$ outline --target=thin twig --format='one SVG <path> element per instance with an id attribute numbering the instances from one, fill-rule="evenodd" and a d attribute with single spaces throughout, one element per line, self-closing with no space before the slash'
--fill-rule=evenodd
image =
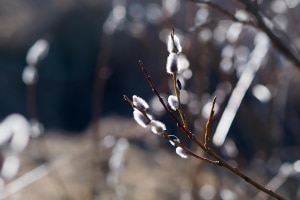
<path id="1" fill-rule="evenodd" d="M 135 106 L 133 102 L 128 96 L 124 95 L 123 96 L 125 101 L 126 101 L 134 108 L 138 110 L 146 117 L 148 121 L 151 121 L 151 119 L 150 119 L 148 114 L 147 114 L 145 110 L 142 110 L 136 106 Z"/>
<path id="2" fill-rule="evenodd" d="M 163 138 L 168 139 L 166 140 L 172 141 L 175 145 L 180 147 L 188 154 L 196 158 L 209 163 L 215 165 L 220 165 L 220 162 L 218 161 L 211 160 L 207 158 L 200 156 L 194 153 L 186 147 L 180 143 L 171 138 L 167 133 L 163 133 Z"/>
<path id="3" fill-rule="evenodd" d="M 177 110 L 180 116 L 182 123 L 185 128 L 187 128 L 187 126 L 185 118 L 183 113 L 182 110 L 181 106 L 180 91 L 177 86 L 177 74 L 178 73 L 174 72 L 172 74 L 173 79 L 174 91 L 174 92 L 177 98 L 178 102 L 178 106 Z M 180 53 L 178 48 L 176 44 L 175 43 L 174 39 L 175 33 L 174 29 L 173 27 L 171 34 L 170 34 L 172 41 L 174 49 L 174 53 L 178 54 Z"/>
<path id="4" fill-rule="evenodd" d="M 174 45 L 173 44 L 174 48 L 173 51 L 175 51 L 173 52 L 177 54 L 179 51 L 176 45 L 175 44 L 174 38 L 175 32 L 174 28 L 172 28 L 171 37 L 172 41 Z"/>
<path id="5" fill-rule="evenodd" d="M 285 200 L 285 198 L 277 193 L 269 189 L 268 189 L 262 185 L 258 183 L 246 175 L 242 172 L 236 167 L 231 166 L 231 165 L 224 160 L 218 155 L 209 149 L 206 152 L 211 156 L 220 162 L 220 166 L 222 166 L 226 168 L 235 174 L 239 176 L 245 180 L 247 182 L 255 187 L 259 190 L 279 200 Z"/>
<path id="6" fill-rule="evenodd" d="M 191 132 L 186 129 L 183 125 L 177 118 L 167 105 L 165 103 L 163 99 L 160 95 L 155 86 L 142 61 L 139 61 L 140 66 L 143 72 L 145 77 L 149 84 L 152 89 L 152 90 L 156 95 L 166 111 L 168 112 L 173 119 L 174 120 L 176 121 L 177 125 L 180 129 L 185 130 L 184 133 L 190 138 L 194 137 Z"/>
<path id="7" fill-rule="evenodd" d="M 213 116 L 214 116 L 214 111 L 215 113 L 214 109 L 216 101 L 216 97 L 214 97 L 210 113 L 209 117 L 207 121 L 206 126 L 204 137 L 204 146 L 207 152 L 208 148 L 208 141 L 209 137 L 208 139 L 209 130 Z"/>
<path id="8" fill-rule="evenodd" d="M 176 96 L 178 100 L 178 106 L 177 110 L 180 116 L 182 123 L 185 128 L 187 128 L 187 125 L 182 109 L 180 96 L 180 92 L 177 87 L 177 74 L 175 73 L 171 74 L 173 75 L 174 91 Z"/>

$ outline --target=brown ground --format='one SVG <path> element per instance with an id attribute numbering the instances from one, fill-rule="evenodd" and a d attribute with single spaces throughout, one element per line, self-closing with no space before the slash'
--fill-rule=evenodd
<path id="1" fill-rule="evenodd" d="M 176 155 L 172 148 L 165 148 L 167 142 L 144 129 L 137 127 L 132 119 L 108 118 L 101 120 L 99 128 L 99 135 L 101 139 L 99 146 L 99 158 L 98 173 L 93 172 L 91 163 L 90 152 L 94 152 L 90 135 L 90 130 L 83 134 L 72 135 L 70 134 L 60 134 L 56 132 L 48 132 L 41 138 L 31 140 L 29 145 L 25 151 L 19 156 L 21 160 L 21 167 L 19 171 L 19 175 L 13 180 L 8 182 L 2 194 L 4 196 L 6 191 L 9 200 L 19 199 L 32 200 L 40 199 L 44 200 L 69 199 L 79 200 L 86 199 L 90 199 L 91 176 L 96 177 L 98 187 L 95 199 L 107 200 L 114 199 L 137 200 L 170 199 L 177 199 L 188 200 L 190 195 L 198 196 L 199 189 L 204 185 L 209 186 L 213 186 L 213 191 L 204 188 L 201 194 L 205 196 L 198 199 L 217 199 L 209 196 L 220 192 L 221 182 L 226 182 L 226 187 L 233 190 L 242 197 L 244 192 L 240 188 L 245 186 L 242 184 L 238 186 L 232 178 L 228 180 L 218 174 L 222 169 L 205 164 L 200 164 L 200 162 L 194 159 L 183 159 Z M 115 170 L 115 182 L 108 182 L 107 180 L 112 171 L 109 166 L 109 161 L 113 154 L 113 147 L 109 147 L 108 138 L 102 140 L 108 135 L 112 135 L 116 143 L 119 138 L 126 138 L 129 142 L 129 146 L 125 151 L 124 156 L 121 155 L 119 159 L 124 160 L 124 165 L 119 170 Z M 24 180 L 22 181 L 24 188 L 13 190 L 19 180 Z M 28 174 L 34 174 L 32 183 L 25 183 L 30 178 L 24 178 Z M 46 162 L 40 158 L 46 158 Z M 216 168 L 219 172 L 215 173 Z M 41 171 L 37 170 L 38 166 Z"/>

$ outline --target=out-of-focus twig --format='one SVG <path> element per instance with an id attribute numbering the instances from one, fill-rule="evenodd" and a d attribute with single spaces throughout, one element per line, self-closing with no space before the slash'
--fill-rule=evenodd
<path id="1" fill-rule="evenodd" d="M 272 42 L 281 52 L 284 55 L 290 60 L 294 63 L 297 68 L 300 68 L 300 62 L 299 55 L 296 55 L 290 47 L 282 40 L 267 26 L 261 13 L 257 6 L 254 2 L 247 0 L 238 0 L 242 3 L 243 3 L 247 11 L 253 15 L 256 19 L 258 26 L 262 31 L 266 33 Z"/>
<path id="2" fill-rule="evenodd" d="M 31 184 L 44 177 L 48 175 L 51 171 L 55 171 L 62 166 L 67 163 L 70 162 L 71 158 L 70 157 L 62 156 L 62 157 L 52 160 L 36 168 L 35 168 L 21 176 L 6 185 L 3 191 L 0 191 L 0 199 L 5 199 L 12 195 L 17 193 Z"/>
<path id="3" fill-rule="evenodd" d="M 255 1 L 245 0 L 239 0 L 245 7 L 248 12 L 255 18 L 255 24 L 252 22 L 245 22 L 246 23 L 250 25 L 260 29 L 267 34 L 270 39 L 272 42 L 281 52 L 283 54 L 293 62 L 297 68 L 300 68 L 300 61 L 299 56 L 297 56 L 289 46 L 282 40 L 267 26 L 256 2 Z M 243 22 L 235 17 L 235 16 L 217 4 L 214 3 L 210 1 L 196 0 L 189 0 L 189 1 L 200 4 L 204 4 L 213 8 L 217 10 L 222 13 L 230 19 L 234 21 Z"/>
<path id="4" fill-rule="evenodd" d="M 26 85 L 27 94 L 27 109 L 29 117 L 32 121 L 32 123 L 36 123 L 40 126 L 38 111 L 37 106 L 37 102 L 36 87 L 38 79 L 38 69 L 41 62 L 47 55 L 49 50 L 49 42 L 44 39 L 39 39 L 34 43 L 28 51 L 26 58 L 26 62 L 29 65 L 25 67 L 23 74 L 23 80 Z M 70 194 L 69 194 L 63 181 L 59 175 L 56 170 L 54 170 L 53 177 L 59 187 L 56 187 L 64 194 L 66 199 L 70 199 Z M 44 160 L 47 156 L 49 151 L 43 137 L 40 137 L 40 143 L 38 143 L 38 148 L 40 155 Z M 41 135 L 43 133 L 39 133 L 37 136 Z"/>
<path id="5" fill-rule="evenodd" d="M 259 33 L 256 35 L 257 39 L 256 45 L 253 50 L 244 70 L 241 75 L 229 99 L 226 107 L 219 122 L 213 137 L 213 141 L 214 145 L 218 146 L 222 146 L 227 136 L 229 130 L 238 110 L 246 92 L 250 86 L 254 78 L 257 71 L 261 66 L 263 60 L 268 51 L 268 47 L 269 43 L 263 33 Z"/>
<path id="6" fill-rule="evenodd" d="M 100 130 L 99 123 L 99 118 L 101 117 L 102 109 L 103 95 L 106 81 L 109 76 L 109 69 L 107 66 L 108 60 L 110 56 L 110 51 L 111 43 L 113 35 L 109 35 L 103 34 L 102 38 L 99 52 L 96 65 L 94 72 L 94 78 L 92 96 L 92 111 L 91 109 L 92 117 L 92 121 L 91 136 L 90 134 L 92 152 L 90 156 L 91 157 L 90 162 L 90 166 L 91 166 L 89 171 L 90 183 L 89 185 L 90 191 L 87 198 L 92 200 L 97 192 L 99 177 L 98 169 L 100 157 L 99 148 L 100 137 L 99 128 Z"/>
<path id="7" fill-rule="evenodd" d="M 283 163 L 280 167 L 278 172 L 276 176 L 271 179 L 266 185 L 266 187 L 270 187 L 275 189 L 277 190 L 289 177 L 294 175 L 298 173 L 294 168 L 293 164 L 289 163 Z M 264 200 L 268 198 L 264 193 L 260 192 L 259 192 L 254 199 L 264 199 Z"/>
<path id="8" fill-rule="evenodd" d="M 255 26 L 254 22 L 241 20 L 239 19 L 234 15 L 225 9 L 221 7 L 221 6 L 210 1 L 196 0 L 187 0 L 198 4 L 202 4 L 210 7 L 218 11 L 228 18 L 229 19 L 233 21 L 239 22 L 243 24 L 254 26 Z"/>

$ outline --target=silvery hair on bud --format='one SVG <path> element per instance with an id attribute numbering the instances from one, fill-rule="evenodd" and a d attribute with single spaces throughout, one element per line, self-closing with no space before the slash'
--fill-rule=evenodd
<path id="1" fill-rule="evenodd" d="M 184 159 L 188 158 L 188 155 L 186 151 L 181 147 L 177 147 L 176 150 L 177 155 L 178 155 L 182 158 L 186 158 Z"/>
<path id="2" fill-rule="evenodd" d="M 146 127 L 150 124 L 151 120 L 145 116 L 144 115 L 144 114 L 139 111 L 135 109 L 133 112 L 133 115 L 135 120 L 138 124 L 144 128 L 148 128 Z"/>
<path id="3" fill-rule="evenodd" d="M 168 98 L 168 103 L 172 110 L 176 111 L 177 110 L 179 106 L 179 102 L 177 97 L 174 95 L 170 95 Z"/>
<path id="4" fill-rule="evenodd" d="M 167 59 L 166 70 L 168 74 L 178 73 L 177 72 L 179 71 L 178 62 L 178 55 L 174 53 L 170 53 Z"/>
<path id="5" fill-rule="evenodd" d="M 177 54 L 181 53 L 182 49 L 182 47 L 180 43 L 180 41 L 177 35 L 175 35 L 174 33 L 173 38 L 172 40 L 172 35 L 173 34 L 169 35 L 167 44 L 167 48 L 169 53 L 177 53 Z"/>
<path id="6" fill-rule="evenodd" d="M 32 45 L 28 51 L 26 58 L 27 65 L 28 64 L 34 66 L 36 66 L 47 54 L 49 49 L 49 45 L 48 41 L 47 41 L 43 39 L 39 39 Z"/>
<path id="7" fill-rule="evenodd" d="M 164 125 L 162 122 L 156 120 L 152 120 L 150 124 L 151 126 L 151 130 L 154 134 L 161 135 L 166 129 L 165 123 Z"/>
<path id="8" fill-rule="evenodd" d="M 137 107 L 136 108 L 141 110 L 146 111 L 149 107 L 148 103 L 143 99 L 142 98 L 135 95 L 133 95 L 133 105 Z"/>

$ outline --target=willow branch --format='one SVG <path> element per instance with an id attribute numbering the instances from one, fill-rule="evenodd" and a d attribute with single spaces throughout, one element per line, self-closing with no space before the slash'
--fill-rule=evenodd
<path id="1" fill-rule="evenodd" d="M 167 111 L 173 120 L 176 121 L 177 125 L 189 138 L 193 138 L 194 137 L 192 133 L 187 129 L 184 126 L 177 118 L 174 114 L 166 104 L 163 99 L 160 95 L 156 88 L 154 83 L 153 82 L 144 65 L 142 61 L 139 61 L 140 66 L 143 72 L 146 79 L 152 90 L 158 98 L 161 103 L 166 111 Z"/>
<path id="2" fill-rule="evenodd" d="M 177 146 L 181 147 L 185 152 L 191 156 L 214 165 L 220 165 L 222 164 L 218 161 L 211 160 L 207 158 L 200 156 L 194 153 L 189 149 L 183 145 L 179 142 L 176 141 L 170 137 L 167 133 L 163 133 L 162 137 L 170 141 L 171 141 Z"/>
<path id="3" fill-rule="evenodd" d="M 146 70 L 144 65 L 140 60 L 140 66 L 152 90 L 159 99 L 163 106 L 170 116 L 174 119 L 177 124 L 177 125 L 189 138 L 206 153 L 217 161 L 218 161 L 218 166 L 221 166 L 225 168 L 241 178 L 259 190 L 279 200 L 285 200 L 285 198 L 273 191 L 265 187 L 257 182 L 246 175 L 236 167 L 235 167 L 231 165 L 223 159 L 217 154 L 200 142 L 189 130 L 184 127 L 182 123 L 178 120 L 171 110 L 167 107 L 159 93 L 156 88 L 150 76 Z M 206 123 L 210 124 L 210 121 Z"/>
<path id="4" fill-rule="evenodd" d="M 181 102 L 180 97 L 180 92 L 178 88 L 177 87 L 177 74 L 175 73 L 171 74 L 173 75 L 173 79 L 174 89 L 175 94 L 178 100 L 178 108 L 177 110 L 180 116 L 182 123 L 182 124 L 186 129 L 187 127 L 187 125 L 184 114 L 182 110 Z"/>
<path id="5" fill-rule="evenodd" d="M 171 137 L 170 136 L 170 135 L 165 132 L 163 132 L 161 136 L 165 139 L 169 140 L 168 141 L 173 143 L 177 147 L 181 147 L 185 152 L 187 154 L 198 159 L 209 163 L 215 165 L 220 165 L 220 162 L 218 161 L 211 160 L 207 158 L 200 156 L 194 153 L 189 149 L 182 144 Z M 125 95 L 123 95 L 125 101 L 126 101 L 134 108 L 138 110 L 139 110 L 150 122 L 151 120 L 145 111 L 134 105 L 133 101 L 127 96 Z"/>

